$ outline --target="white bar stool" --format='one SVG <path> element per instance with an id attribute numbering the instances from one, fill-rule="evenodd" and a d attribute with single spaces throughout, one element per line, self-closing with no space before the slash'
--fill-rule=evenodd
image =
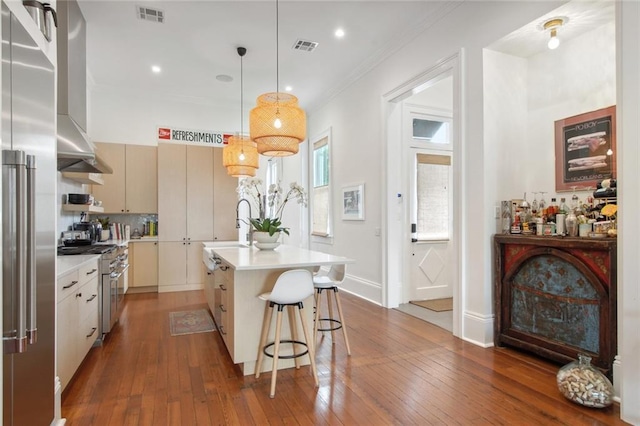
<path id="1" fill-rule="evenodd" d="M 303 269 L 297 269 L 284 272 L 278 278 L 272 291 L 257 296 L 261 299 L 267 301 L 258 351 L 258 356 L 255 368 L 255 377 L 259 379 L 262 362 L 265 355 L 273 358 L 273 362 L 270 393 L 270 397 L 274 399 L 278 364 L 278 359 L 294 359 L 296 368 L 300 367 L 298 358 L 308 354 L 310 359 L 311 371 L 317 388 L 319 384 L 314 355 L 314 343 L 310 338 L 309 331 L 303 311 L 303 300 L 314 294 L 314 290 L 311 272 Z M 288 306 L 289 321 L 292 335 L 290 340 L 281 340 L 282 313 L 285 306 Z M 277 306 L 277 315 L 274 342 L 267 344 L 267 339 L 271 325 L 274 306 Z M 295 316 L 295 308 L 297 308 L 301 321 L 305 342 L 298 340 Z M 293 347 L 293 355 L 279 355 L 280 343 L 290 343 Z M 299 353 L 296 348 L 300 345 L 306 347 L 305 351 Z M 266 350 L 272 346 L 274 347 L 272 355 Z"/>
<path id="2" fill-rule="evenodd" d="M 347 334 L 346 325 L 344 318 L 339 294 L 338 285 L 344 281 L 346 269 L 346 265 L 343 264 L 339 265 L 332 265 L 327 275 L 317 275 L 313 277 L 313 284 L 316 292 L 315 297 L 316 306 L 315 309 L 314 332 L 314 343 L 317 342 L 317 331 L 331 331 L 332 344 L 335 344 L 335 330 L 342 329 L 348 355 L 351 355 L 350 347 Z M 327 290 L 326 296 L 328 308 L 329 317 L 323 318 L 320 317 L 321 307 L 321 295 L 324 290 Z M 330 291 L 334 292 L 333 293 L 338 310 L 338 319 L 334 318 L 331 298 L 330 297 Z M 321 321 L 327 322 L 326 327 L 322 328 L 320 326 Z"/>

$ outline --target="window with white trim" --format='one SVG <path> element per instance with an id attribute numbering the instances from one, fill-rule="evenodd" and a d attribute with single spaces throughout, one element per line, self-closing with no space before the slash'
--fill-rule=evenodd
<path id="1" fill-rule="evenodd" d="M 330 150 L 329 135 L 325 134 L 319 139 L 313 143 L 311 179 L 312 188 L 311 189 L 312 225 L 311 231 L 312 235 L 323 237 L 327 237 L 331 235 L 331 196 L 330 173 Z"/>

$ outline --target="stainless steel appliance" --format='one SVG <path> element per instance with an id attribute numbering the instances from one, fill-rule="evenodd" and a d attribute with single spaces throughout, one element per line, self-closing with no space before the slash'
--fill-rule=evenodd
<path id="1" fill-rule="evenodd" d="M 109 333 L 117 321 L 122 310 L 124 299 L 126 276 L 129 267 L 128 258 L 128 249 L 125 247 L 118 247 L 117 250 L 103 254 L 101 261 L 102 285 L 102 332 L 103 340 L 107 333 Z"/>
<path id="2" fill-rule="evenodd" d="M 57 2 L 58 32 L 57 42 L 58 64 L 58 85 L 60 89 L 58 93 L 57 126 L 57 169 L 72 172 L 105 173 L 113 173 L 112 169 L 101 158 L 96 155 L 93 143 L 89 139 L 86 134 L 87 125 L 86 64 L 86 23 L 77 1 L 71 0 Z"/>
<path id="3" fill-rule="evenodd" d="M 53 65 L 3 1 L 1 5 L 2 59 L 1 83 L 2 87 L 2 225 L 3 349 L 3 425 L 50 425 L 54 420 L 55 332 L 55 293 L 56 200 L 55 195 L 56 172 L 55 91 L 55 74 Z"/>

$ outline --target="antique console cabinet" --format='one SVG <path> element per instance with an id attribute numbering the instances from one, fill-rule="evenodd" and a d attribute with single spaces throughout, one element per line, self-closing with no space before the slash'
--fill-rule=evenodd
<path id="1" fill-rule="evenodd" d="M 495 235 L 494 239 L 495 285 L 495 346 L 508 345 L 529 351 L 560 363 L 567 363 L 576 359 L 578 353 L 585 353 L 592 357 L 592 363 L 611 377 L 613 360 L 617 352 L 616 238 L 601 239 L 537 236 Z"/>

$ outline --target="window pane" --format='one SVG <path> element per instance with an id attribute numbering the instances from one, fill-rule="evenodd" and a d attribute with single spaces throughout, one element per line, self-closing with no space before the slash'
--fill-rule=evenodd
<path id="1" fill-rule="evenodd" d="M 314 181 L 313 183 L 314 187 L 324 186 L 328 185 L 329 179 L 328 156 L 328 145 L 326 144 L 315 149 L 314 150 Z"/>
<path id="2" fill-rule="evenodd" d="M 413 138 L 429 141 L 429 142 L 439 144 L 449 144 L 449 123 L 447 122 L 422 119 L 417 119 L 413 118 Z"/>
<path id="3" fill-rule="evenodd" d="M 324 137 L 313 144 L 314 148 L 313 153 L 313 171 L 312 169 L 313 186 L 311 194 L 312 198 L 312 234 L 316 235 L 325 236 L 330 235 L 330 195 L 329 166 L 329 142 L 328 137 Z"/>
<path id="4" fill-rule="evenodd" d="M 444 164 L 430 164 L 418 163 L 417 166 L 416 186 L 417 190 L 417 236 L 418 240 L 449 239 L 449 177 L 450 165 Z"/>
<path id="5" fill-rule="evenodd" d="M 328 186 L 321 186 L 323 187 L 314 188 L 313 193 L 313 223 L 312 232 L 315 234 L 324 235 L 328 235 L 328 222 L 329 200 L 329 190 Z"/>

